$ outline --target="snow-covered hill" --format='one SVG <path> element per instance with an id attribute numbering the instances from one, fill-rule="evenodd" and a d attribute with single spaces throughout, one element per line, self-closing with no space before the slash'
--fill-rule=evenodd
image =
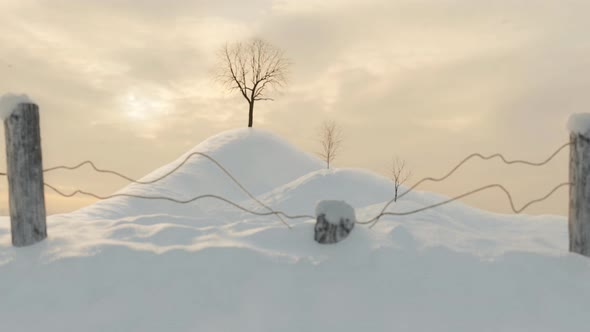
<path id="1" fill-rule="evenodd" d="M 320 246 L 313 241 L 313 220 L 293 220 L 290 231 L 275 217 L 251 216 L 223 203 L 208 199 L 184 206 L 168 202 L 115 198 L 70 213 L 48 217 L 49 239 L 35 246 L 17 249 L 10 246 L 9 217 L 0 217 L 0 325 L 3 331 L 406 331 L 541 331 L 586 330 L 590 321 L 586 307 L 590 294 L 590 259 L 567 253 L 567 219 L 560 216 L 514 216 L 489 213 L 456 203 L 410 216 L 385 218 L 373 229 L 358 225 L 346 240 L 335 245 Z M 351 169 L 323 170 L 323 163 L 272 134 L 263 130 L 241 129 L 220 134 L 198 145 L 184 156 L 144 177 L 144 181 L 160 176 L 176 166 L 192 151 L 205 152 L 218 160 L 255 195 L 274 208 L 290 214 L 313 214 L 316 202 L 323 199 L 342 199 L 354 206 L 360 221 L 374 216 L 394 192 L 389 180 L 366 171 Z M 120 192 L 188 198 L 208 192 L 221 195 L 264 212 L 207 159 L 195 157 L 174 174 L 153 185 L 131 185 Z M 426 192 L 412 192 L 392 207 L 402 212 L 440 201 L 446 197 Z"/>

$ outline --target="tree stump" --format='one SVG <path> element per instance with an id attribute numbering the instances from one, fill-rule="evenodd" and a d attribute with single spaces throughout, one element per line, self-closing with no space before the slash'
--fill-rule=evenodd
<path id="1" fill-rule="evenodd" d="M 348 204 L 343 201 L 320 201 L 316 208 L 316 213 L 317 219 L 314 231 L 314 240 L 321 244 L 330 244 L 340 242 L 348 236 L 354 227 L 356 220 L 354 209 Z"/>
<path id="2" fill-rule="evenodd" d="M 31 245 L 47 238 L 46 221 L 46 212 L 45 208 L 41 145 L 39 119 L 39 113 L 37 105 L 30 103 L 22 103 L 17 105 L 15 110 L 4 120 L 6 147 L 7 171 L 9 190 L 9 206 L 10 212 L 12 241 L 13 245 L 18 247 Z"/>

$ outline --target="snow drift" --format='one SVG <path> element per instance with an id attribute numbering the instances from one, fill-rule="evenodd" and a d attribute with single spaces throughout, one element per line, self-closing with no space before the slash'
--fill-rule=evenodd
<path id="1" fill-rule="evenodd" d="M 588 323 L 586 304 L 590 294 L 590 259 L 567 253 L 567 222 L 563 216 L 498 215 L 455 203 L 410 216 L 384 218 L 373 230 L 358 225 L 345 241 L 325 247 L 313 242 L 314 220 L 293 220 L 290 231 L 275 217 L 256 217 L 214 200 L 204 200 L 185 206 L 164 202 L 147 202 L 130 198 L 106 200 L 72 213 L 51 216 L 48 220 L 49 239 L 35 246 L 19 249 L 10 246 L 9 218 L 0 216 L 0 323 L 5 331 L 441 331 L 539 331 L 586 330 Z M 243 129 L 223 133 L 202 143 L 192 150 L 210 154 L 231 171 L 247 188 L 274 208 L 293 214 L 313 214 L 316 203 L 323 199 L 344 200 L 355 207 L 358 220 L 365 220 L 377 214 L 393 192 L 393 185 L 383 177 L 361 170 L 347 169 L 325 171 L 320 160 L 296 149 L 279 137 L 261 130 Z M 120 192 L 192 198 L 200 193 L 216 193 L 258 209 L 236 186 L 208 161 L 195 156 L 176 173 L 153 185 L 130 185 Z M 392 207 L 401 212 L 437 202 L 445 197 L 425 192 L 412 192 Z M 149 180 L 167 172 L 183 160 L 183 156 L 143 178 Z"/>

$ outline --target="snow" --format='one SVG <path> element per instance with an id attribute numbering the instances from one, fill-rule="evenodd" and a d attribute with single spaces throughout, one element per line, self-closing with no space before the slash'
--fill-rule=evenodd
<path id="1" fill-rule="evenodd" d="M 10 116 L 18 104 L 23 103 L 30 103 L 34 102 L 25 94 L 16 94 L 8 93 L 0 96 L 0 120 L 3 120 Z"/>
<path id="2" fill-rule="evenodd" d="M 571 132 L 579 135 L 590 136 L 590 113 L 574 113 L 569 117 L 567 125 L 567 129 Z"/>
<path id="3" fill-rule="evenodd" d="M 3 331 L 271 331 L 542 331 L 586 330 L 588 323 L 587 302 L 590 296 L 590 259 L 568 252 L 567 221 L 563 216 L 500 215 L 479 210 L 458 202 L 413 215 L 400 217 L 387 216 L 372 229 L 359 225 L 345 241 L 327 247 L 313 241 L 315 219 L 289 220 L 294 228 L 288 229 L 275 216 L 256 217 L 214 200 L 201 200 L 189 205 L 121 198 L 104 201 L 71 213 L 49 216 L 48 220 L 49 239 L 34 246 L 16 249 L 10 245 L 10 218 L 0 216 L 0 322 Z M 214 136 L 188 152 L 199 151 L 215 157 L 266 204 L 290 214 L 311 214 L 320 200 L 344 200 L 354 207 L 358 220 L 367 220 L 376 215 L 395 190 L 390 180 L 367 171 L 355 169 L 324 170 L 322 161 L 298 150 L 281 138 L 259 129 L 241 129 Z M 212 191 L 264 212 L 207 160 L 194 156 L 180 171 L 153 185 L 131 185 L 121 191 L 150 195 L 165 194 L 181 199 Z M 444 200 L 443 196 L 426 192 L 411 192 L 391 207 L 397 211 L 407 211 Z M 152 180 L 183 160 L 184 155 L 143 178 Z"/>
<path id="4" fill-rule="evenodd" d="M 327 222 L 329 223 L 338 225 L 341 222 L 339 221 L 348 219 L 354 223 L 356 223 L 356 219 L 354 209 L 348 204 L 344 201 L 332 200 L 323 200 L 318 203 L 316 207 L 316 216 L 324 215 Z"/>

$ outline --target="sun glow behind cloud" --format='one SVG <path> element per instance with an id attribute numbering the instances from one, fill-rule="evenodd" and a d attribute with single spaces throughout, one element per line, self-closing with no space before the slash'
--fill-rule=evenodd
<path id="1" fill-rule="evenodd" d="M 126 115 L 133 120 L 151 121 L 156 120 L 158 117 L 167 115 L 169 112 L 166 103 L 151 98 L 133 93 L 126 94 L 126 96 L 122 106 Z"/>

